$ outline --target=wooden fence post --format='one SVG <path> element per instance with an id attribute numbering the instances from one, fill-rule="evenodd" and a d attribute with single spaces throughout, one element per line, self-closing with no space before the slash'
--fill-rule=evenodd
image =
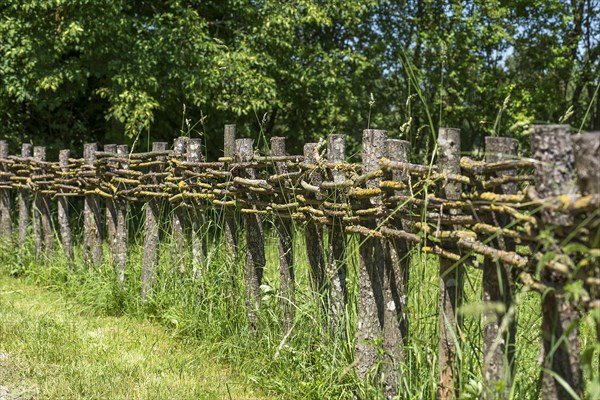
<path id="1" fill-rule="evenodd" d="M 173 207 L 172 224 L 172 236 L 174 244 L 173 261 L 173 266 L 178 269 L 179 272 L 182 276 L 185 272 L 185 268 L 187 249 L 185 215 L 187 211 L 185 208 L 186 204 L 182 201 Z M 187 151 L 188 137 L 180 137 L 175 139 L 172 158 L 176 163 L 184 160 Z M 174 168 L 174 175 L 180 174 L 180 170 L 175 163 Z"/>
<path id="2" fill-rule="evenodd" d="M 329 228 L 328 235 L 328 254 L 327 269 L 329 292 L 329 304 L 332 321 L 331 325 L 333 332 L 345 333 L 345 328 L 344 323 L 346 312 L 347 295 L 348 297 L 346 280 L 347 276 L 346 251 L 346 237 L 342 223 L 342 219 L 338 217 L 332 217 L 332 224 Z M 341 134 L 330 134 L 327 140 L 327 156 L 328 162 L 333 163 L 340 164 L 345 161 L 345 152 L 346 148 L 345 135 Z M 344 171 L 331 169 L 331 179 L 336 183 L 341 183 L 345 181 L 346 176 Z M 342 198 L 341 191 L 334 190 L 332 202 L 340 203 L 346 200 Z"/>
<path id="3" fill-rule="evenodd" d="M 121 198 L 117 198 L 115 202 L 116 216 L 116 234 L 115 232 L 116 240 L 115 257 L 116 263 L 115 267 L 117 283 L 121 286 L 123 286 L 125 281 L 127 258 L 127 246 L 128 242 L 127 227 L 127 204 L 125 200 Z M 119 158 L 126 159 L 128 155 L 128 145 L 117 145 L 117 155 Z M 118 166 L 125 170 L 129 168 L 128 162 L 120 162 Z"/>
<path id="4" fill-rule="evenodd" d="M 388 358 L 383 361 L 386 369 L 386 397 L 391 398 L 397 394 L 396 389 L 399 383 L 398 378 L 398 363 L 404 359 L 403 345 L 408 334 L 407 303 L 407 289 L 410 259 L 408 253 L 408 245 L 405 240 L 398 238 L 389 238 L 385 244 L 385 256 L 383 293 L 385 306 L 384 311 L 384 345 L 385 353 Z M 394 139 L 386 139 L 385 144 L 385 155 L 392 161 L 408 162 L 410 150 L 410 142 Z M 407 180 L 407 175 L 400 170 L 393 170 L 391 176 L 393 181 L 401 182 Z M 396 228 L 402 228 L 404 220 L 398 219 L 392 222 Z M 393 195 L 408 195 L 409 190 L 395 190 Z"/>
<path id="5" fill-rule="evenodd" d="M 234 208 L 225 206 L 223 211 L 224 213 L 224 226 L 225 240 L 227 253 L 233 261 L 237 258 L 238 234 L 236 225 L 235 210 Z M 236 125 L 233 124 L 224 126 L 224 156 L 233 159 L 235 155 L 236 145 Z"/>
<path id="6" fill-rule="evenodd" d="M 595 131 L 589 133 L 573 135 L 572 140 L 574 148 L 574 160 L 581 194 L 585 195 L 600 194 L 600 131 Z"/>
<path id="7" fill-rule="evenodd" d="M 462 297 L 464 266 L 440 256 L 439 325 L 439 378 L 438 399 L 449 399 L 455 397 L 459 379 L 457 363 L 459 362 L 455 342 L 460 340 L 461 317 L 456 314 L 462 303 Z M 451 128 L 440 128 L 438 139 L 438 155 L 440 168 L 443 174 L 460 174 L 460 130 Z M 445 199 L 451 200 L 460 200 L 462 189 L 459 183 L 446 180 L 444 188 Z M 454 214 L 456 210 L 450 209 L 449 213 Z"/>
<path id="8" fill-rule="evenodd" d="M 66 256 L 71 266 L 74 258 L 73 245 L 70 225 L 69 221 L 68 202 L 68 198 L 65 196 L 61 196 L 60 193 L 65 193 L 64 189 L 58 193 L 58 221 L 63 248 Z M 61 167 L 61 172 L 66 174 L 70 171 L 68 166 L 70 155 L 70 150 L 60 150 L 59 155 L 59 164 Z"/>
<path id="9" fill-rule="evenodd" d="M 53 249 L 53 233 L 49 202 L 47 195 L 42 193 L 38 190 L 35 199 L 35 208 L 34 221 L 35 243 L 37 257 L 41 256 L 42 252 L 42 248 L 47 253 Z M 46 172 L 46 168 L 44 164 L 46 160 L 46 148 L 41 146 L 35 146 L 33 150 L 35 160 L 38 161 L 39 174 L 43 176 Z"/>
<path id="10" fill-rule="evenodd" d="M 11 207 L 11 193 L 10 189 L 0 189 L 0 239 L 5 239 L 10 240 L 12 236 Z M 8 172 L 8 166 L 2 161 L 4 160 L 8 161 L 9 150 L 7 141 L 1 139 L 0 144 L 0 174 Z"/>
<path id="11" fill-rule="evenodd" d="M 102 259 L 102 239 L 101 216 L 99 204 L 99 196 L 92 191 L 85 194 L 84 205 L 84 210 L 83 255 L 85 261 L 95 266 L 100 266 Z M 96 143 L 84 144 L 84 165 L 87 174 L 95 174 L 95 169 L 96 153 L 97 147 Z"/>
<path id="12" fill-rule="evenodd" d="M 29 221 L 29 212 L 31 204 L 30 201 L 30 189 L 23 185 L 19 190 L 19 225 L 18 229 L 19 243 L 22 249 L 27 240 Z M 21 150 L 21 158 L 31 158 L 33 146 L 28 143 L 23 143 Z"/>
<path id="13" fill-rule="evenodd" d="M 369 236 L 362 240 L 359 247 L 358 296 L 358 322 L 356 350 L 355 357 L 359 376 L 364 379 L 379 360 L 379 351 L 375 342 L 382 338 L 384 318 L 384 254 L 383 241 Z M 362 151 L 363 175 L 379 169 L 379 160 L 384 154 L 384 149 L 387 132 L 383 130 L 365 129 L 363 133 L 363 147 Z M 371 208 L 381 206 L 381 196 L 364 201 L 365 208 Z M 377 189 L 379 185 L 379 179 L 371 179 L 365 183 L 368 189 Z M 376 221 L 370 220 L 363 223 L 368 229 L 377 229 Z M 386 398 L 392 388 L 388 387 L 388 379 L 386 379 L 384 391 L 385 389 Z M 386 365 L 383 370 L 388 373 L 389 369 Z"/>
<path id="14" fill-rule="evenodd" d="M 34 242 L 34 247 L 36 260 L 40 261 L 39 260 L 41 256 L 43 248 L 43 242 L 41 222 L 41 195 L 38 190 L 34 190 L 34 195 L 32 213 L 32 219 Z M 36 162 L 39 161 L 41 161 L 43 157 L 45 160 L 45 149 L 40 147 L 36 145 L 34 148 L 33 157 Z M 35 165 L 37 168 L 38 164 L 36 163 Z M 44 153 L 42 155 L 42 148 Z"/>
<path id="15" fill-rule="evenodd" d="M 257 322 L 256 311 L 258 310 L 260 298 L 260 285 L 262 280 L 263 270 L 266 262 L 265 255 L 263 230 L 261 221 L 259 215 L 249 210 L 246 212 L 242 211 L 244 223 L 246 243 L 246 270 L 245 274 L 246 292 L 246 300 L 248 311 L 248 319 L 253 329 L 257 328 Z M 235 161 L 238 163 L 250 162 L 253 157 L 253 139 L 237 139 L 235 142 Z M 250 179 L 255 179 L 255 171 L 251 168 L 246 168 L 244 173 L 244 177 Z M 248 194 L 248 199 L 252 202 L 253 196 Z"/>
<path id="16" fill-rule="evenodd" d="M 277 232 L 279 257 L 280 287 L 280 302 L 283 318 L 283 324 L 284 332 L 289 331 L 293 327 L 294 311 L 294 302 L 295 282 L 293 260 L 294 262 L 293 249 L 293 242 L 292 238 L 293 228 L 291 219 L 276 214 L 274 218 L 275 228 Z M 271 146 L 271 154 L 274 156 L 286 156 L 285 137 L 272 137 L 270 142 Z M 287 182 L 280 182 L 283 197 L 277 200 L 278 203 L 283 204 L 289 203 L 289 197 L 286 192 Z M 277 174 L 286 174 L 288 170 L 285 162 L 275 162 L 275 170 Z"/>
<path id="17" fill-rule="evenodd" d="M 145 223 L 143 248 L 142 271 L 141 282 L 142 286 L 141 291 L 141 298 L 142 302 L 146 302 L 151 291 L 156 277 L 156 270 L 158 262 L 159 231 L 160 209 L 160 200 L 155 197 L 151 197 L 146 203 Z M 167 143 L 163 142 L 152 142 L 152 152 L 160 152 L 165 151 L 167 147 Z M 157 173 L 162 171 L 163 166 L 154 166 L 149 168 L 151 173 Z M 157 184 L 159 179 L 151 177 L 150 184 Z M 156 157 L 157 161 L 165 158 L 161 157 Z"/>
<path id="18" fill-rule="evenodd" d="M 574 148 L 575 166 L 578 177 L 579 188 L 582 195 L 600 195 L 600 131 L 590 132 L 590 133 L 575 135 L 572 138 Z M 600 248 L 600 229 L 595 235 L 590 235 L 589 244 L 589 248 Z M 589 289 L 592 299 L 600 299 L 600 292 L 599 288 L 590 285 Z M 597 260 L 595 265 L 589 266 L 594 269 L 595 278 L 600 280 L 600 261 Z M 596 318 L 596 340 L 600 343 L 600 321 Z M 598 354 L 598 361 L 600 364 L 600 354 Z"/>
<path id="19" fill-rule="evenodd" d="M 483 350 L 484 360 L 483 365 L 484 397 L 492 399 L 500 397 L 508 398 L 512 383 L 514 354 L 515 350 L 516 324 L 513 316 L 508 313 L 513 304 L 513 285 L 510 265 L 485 257 L 483 265 L 483 276 L 482 280 L 483 300 L 487 305 L 483 315 Z M 485 137 L 485 161 L 489 163 L 516 158 L 518 141 L 514 139 L 502 137 Z M 495 241 L 497 248 L 502 250 L 515 251 L 514 241 L 504 237 L 500 234 Z M 510 221 L 506 216 L 493 214 L 486 222 L 499 227 L 505 227 Z M 506 195 L 517 193 L 517 183 L 504 183 L 495 192 Z M 497 177 L 515 174 L 515 171 L 503 171 L 496 173 Z M 508 324 L 503 323 L 505 318 L 510 318 Z M 506 331 L 501 330 L 501 326 L 506 326 Z M 500 305 L 504 311 L 498 311 Z M 497 388 L 502 388 L 500 394 Z"/>
<path id="20" fill-rule="evenodd" d="M 306 224 L 305 234 L 307 258 L 311 273 L 312 290 L 316 294 L 323 295 L 324 283 L 325 266 L 323 242 L 323 229 L 321 225 L 309 219 Z M 318 145 L 315 143 L 308 143 L 304 145 L 304 163 L 308 165 L 315 165 L 319 162 Z M 318 186 L 323 180 L 321 172 L 317 169 L 308 172 L 307 183 L 313 186 Z M 307 200 L 316 200 L 318 197 L 314 194 L 308 192 L 305 196 Z"/>
<path id="21" fill-rule="evenodd" d="M 206 222 L 203 210 L 199 209 L 200 205 L 195 199 L 192 199 L 191 218 L 192 216 L 191 233 L 192 263 L 192 276 L 193 280 L 198 279 L 202 274 L 205 262 L 207 248 L 206 247 L 206 232 L 203 232 L 206 226 Z M 201 162 L 203 158 L 202 152 L 201 139 L 189 139 L 187 151 L 187 161 L 195 163 Z"/>
<path id="22" fill-rule="evenodd" d="M 578 322 L 580 317 L 576 308 L 568 301 L 563 290 L 564 286 L 567 282 L 566 278 L 543 267 L 541 274 L 542 282 L 551 288 L 542 295 L 542 333 L 543 337 L 542 362 L 542 399 L 560 399 L 571 398 L 559 380 L 554 378 L 554 373 L 577 393 L 583 397 L 583 386 L 579 356 Z M 566 125 L 536 125 L 531 136 L 531 156 L 537 160 L 535 171 L 535 186 L 538 196 L 543 199 L 557 196 L 574 195 L 577 191 L 574 177 L 574 161 L 570 127 Z M 554 230 L 569 229 L 573 222 L 572 216 L 557 210 L 542 210 L 542 222 L 553 226 Z"/>
<path id="23" fill-rule="evenodd" d="M 407 339 L 409 323 L 407 316 L 407 287 L 410 273 L 409 269 L 410 265 L 409 248 L 408 242 L 403 239 L 395 238 L 389 240 L 389 246 L 388 250 L 389 258 L 389 263 L 393 266 L 386 275 L 395 287 L 393 291 L 394 300 L 396 304 L 396 315 L 400 336 L 398 340 L 400 344 Z M 386 157 L 392 161 L 405 162 L 410 162 L 411 145 L 409 141 L 394 139 L 389 139 L 385 141 L 386 151 Z M 391 175 L 392 181 L 405 183 L 408 187 L 410 175 L 406 172 L 401 170 L 392 170 Z M 393 224 L 398 228 L 408 232 L 412 231 L 414 225 L 411 221 L 404 219 L 400 219 Z M 410 195 L 410 189 L 406 189 L 394 190 L 394 196 L 405 196 Z"/>
<path id="24" fill-rule="evenodd" d="M 117 244 L 116 229 L 117 217 L 116 213 L 115 200 L 113 197 L 105 200 L 105 215 L 106 235 L 106 239 L 109 245 L 111 256 L 111 263 L 115 261 L 116 257 L 116 248 Z M 104 152 L 111 154 L 116 154 L 117 148 L 117 144 L 108 144 L 103 147 Z M 105 169 L 109 170 L 116 167 L 114 162 L 108 162 Z"/>

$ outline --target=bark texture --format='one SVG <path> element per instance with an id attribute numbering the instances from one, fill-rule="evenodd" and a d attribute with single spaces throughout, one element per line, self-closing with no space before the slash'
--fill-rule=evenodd
<path id="1" fill-rule="evenodd" d="M 294 258 L 292 237 L 293 229 L 291 219 L 284 216 L 279 216 L 275 215 L 275 227 L 277 234 L 279 258 L 280 294 L 280 305 L 283 318 L 283 327 L 285 332 L 289 331 L 292 327 L 294 318 L 295 286 L 294 266 L 293 265 Z M 286 155 L 285 144 L 285 138 L 281 137 L 273 137 L 271 140 L 271 154 L 274 156 L 282 156 Z M 275 162 L 275 170 L 277 174 L 286 174 L 288 170 L 285 162 Z M 285 193 L 283 198 L 277 199 L 277 203 L 284 204 L 290 202 L 289 196 Z M 287 186 L 289 182 L 283 181 L 279 185 Z"/>
<path id="2" fill-rule="evenodd" d="M 154 197 L 146 202 L 146 214 L 144 233 L 142 268 L 142 279 L 141 298 L 142 302 L 147 301 L 148 297 L 151 293 L 156 276 L 156 272 L 158 261 L 159 231 L 160 213 L 160 200 Z M 152 152 L 158 152 L 166 150 L 167 143 L 161 142 L 154 142 L 152 145 Z M 150 168 L 151 172 L 162 172 L 163 166 L 155 166 Z M 150 184 L 158 184 L 157 178 L 152 178 Z M 156 157 L 160 159 L 164 157 Z"/>
<path id="3" fill-rule="evenodd" d="M 574 147 L 575 165 L 578 177 L 578 183 L 579 189 L 582 195 L 596 195 L 600 194 L 600 130 L 593 132 L 572 136 L 573 145 Z M 588 246 L 590 248 L 600 248 L 600 227 L 598 227 L 595 234 L 591 234 Z M 592 299 L 600 299 L 600 291 L 598 287 L 589 285 L 587 288 Z M 600 260 L 596 260 L 596 263 L 588 267 L 594 269 L 593 274 L 597 279 L 600 279 Z M 596 320 L 596 333 L 597 341 L 600 342 L 600 321 Z M 600 353 L 597 360 L 600 362 Z"/>
<path id="4" fill-rule="evenodd" d="M 43 253 L 48 254 L 53 248 L 53 231 L 51 217 L 49 200 L 47 195 L 38 192 L 35 197 L 34 212 L 34 237 L 36 256 L 40 258 Z M 36 146 L 33 150 L 35 160 L 41 162 L 39 165 L 39 173 L 44 174 L 46 169 L 43 163 L 46 161 L 46 147 Z"/>
<path id="5" fill-rule="evenodd" d="M 403 360 L 402 346 L 408 335 L 407 300 L 407 287 L 409 276 L 409 268 L 410 260 L 408 243 L 404 240 L 395 238 L 387 240 L 386 266 L 385 264 L 386 309 L 390 309 L 386 315 L 387 326 L 386 331 L 386 340 L 390 341 L 387 347 L 396 349 L 396 356 L 398 360 Z M 385 155 L 389 160 L 402 162 L 409 162 L 410 144 L 407 140 L 388 139 L 385 143 Z M 393 181 L 408 183 L 409 175 L 400 170 L 395 170 L 390 174 Z M 396 218 L 393 222 L 395 228 L 410 231 L 411 223 L 407 220 Z M 394 195 L 409 195 L 409 189 L 394 190 Z"/>
<path id="6" fill-rule="evenodd" d="M 245 230 L 246 248 L 246 268 L 245 272 L 246 294 L 246 303 L 248 311 L 248 319 L 253 329 L 257 328 L 257 312 L 259 307 L 260 297 L 260 287 L 262 280 L 263 272 L 266 261 L 265 257 L 264 240 L 262 223 L 259 216 L 253 213 L 244 213 L 243 218 Z M 235 162 L 248 162 L 252 160 L 253 156 L 253 139 L 236 139 Z M 242 173 L 244 178 L 255 179 L 255 171 L 251 168 L 247 168 Z M 247 194 L 249 200 L 254 199 L 254 195 Z"/>
<path id="7" fill-rule="evenodd" d="M 306 222 L 305 233 L 305 237 L 307 258 L 311 274 L 311 282 L 313 293 L 320 298 L 316 301 L 320 301 L 325 287 L 324 281 L 325 271 L 325 263 L 323 241 L 323 229 L 321 225 L 311 220 Z M 304 155 L 304 162 L 309 165 L 316 165 L 320 160 L 319 149 L 317 143 L 308 143 L 304 145 L 303 153 Z M 321 173 L 317 168 L 309 171 L 307 176 L 304 177 L 304 181 L 311 185 L 317 186 L 323 181 L 323 177 Z M 305 197 L 309 200 L 313 200 L 318 197 L 313 193 L 307 193 Z"/>
<path id="8" fill-rule="evenodd" d="M 450 260 L 440 257 L 440 266 L 439 317 L 439 376 L 438 398 L 443 399 L 455 398 L 458 385 L 458 361 L 455 340 L 460 338 L 460 331 L 461 321 L 457 311 L 462 303 L 462 295 L 464 267 Z M 460 130 L 451 128 L 440 128 L 438 139 L 438 155 L 440 170 L 445 174 L 460 174 Z M 444 186 L 444 197 L 449 200 L 460 200 L 462 189 L 459 183 L 452 182 L 447 180 Z M 444 210 L 453 215 L 457 210 Z"/>
<path id="9" fill-rule="evenodd" d="M 600 131 L 571 136 L 574 148 L 575 162 L 575 166 L 578 178 L 579 188 L 583 195 L 600 194 Z"/>
<path id="10" fill-rule="evenodd" d="M 125 200 L 117 198 L 115 202 L 116 216 L 116 231 L 115 266 L 117 282 L 122 288 L 125 282 L 127 259 L 127 246 L 128 242 L 127 227 L 127 204 Z M 128 145 L 119 145 L 117 148 L 117 154 L 119 158 L 127 159 L 128 155 Z M 125 162 L 119 163 L 119 167 L 126 170 L 130 167 Z"/>
<path id="11" fill-rule="evenodd" d="M 100 266 L 102 259 L 102 221 L 99 202 L 99 196 L 96 194 L 86 194 L 84 202 L 84 220 L 83 255 L 85 261 L 95 266 Z M 87 168 L 93 169 L 96 158 L 96 154 L 97 147 L 96 143 L 84 144 L 84 163 Z"/>
<path id="12" fill-rule="evenodd" d="M 383 338 L 384 354 L 383 364 L 385 377 L 384 386 L 384 393 L 386 398 L 390 399 L 397 395 L 400 379 L 398 372 L 398 364 L 404 360 L 403 347 L 403 342 L 407 333 L 406 312 L 406 285 L 408 277 L 408 267 L 407 262 L 408 248 L 405 241 L 397 239 L 380 240 L 384 260 L 383 271 L 383 283 L 382 287 L 384 304 Z M 410 147 L 409 142 L 397 140 L 388 139 L 384 141 L 383 153 L 378 154 L 378 159 L 385 155 L 395 161 L 407 161 L 407 152 Z M 393 172 L 393 179 L 403 180 L 401 171 Z M 401 220 L 395 222 L 397 228 L 401 228 Z M 376 220 L 377 227 L 384 221 Z"/>
<path id="13" fill-rule="evenodd" d="M 530 139 L 531 157 L 539 161 L 535 169 L 535 187 L 538 194 L 541 198 L 546 198 L 564 195 L 571 195 L 576 193 L 573 150 L 569 125 L 536 125 Z M 543 221 L 560 226 L 568 226 L 573 223 L 573 219 L 569 214 L 546 208 L 542 213 Z"/>
<path id="14" fill-rule="evenodd" d="M 105 215 L 106 237 L 110 251 L 110 260 L 112 264 L 116 258 L 116 250 L 117 242 L 116 231 L 117 215 L 115 201 L 113 198 L 105 199 Z M 103 149 L 106 153 L 116 154 L 117 148 L 117 144 L 106 144 Z M 106 167 L 109 170 L 115 167 L 115 162 L 109 162 Z"/>
<path id="15" fill-rule="evenodd" d="M 385 246 L 382 240 L 371 237 L 361 238 L 359 250 L 358 296 L 358 319 L 356 353 L 357 372 L 362 379 L 366 378 L 369 373 L 377 373 L 373 369 L 379 361 L 383 363 L 383 368 L 381 372 L 385 375 L 384 392 L 386 398 L 392 397 L 396 389 L 394 384 L 395 378 L 394 365 L 386 358 L 382 361 L 379 356 L 380 350 L 377 343 L 382 339 L 386 342 L 384 335 L 384 322 L 386 315 L 389 310 L 386 303 L 385 272 L 384 258 Z M 387 131 L 367 129 L 363 131 L 362 148 L 363 174 L 379 169 L 378 161 L 384 154 Z M 382 202 L 380 196 L 365 201 L 363 205 L 366 209 L 378 205 Z M 379 179 L 373 179 L 366 182 L 366 188 L 376 188 L 379 184 Z M 377 225 L 376 221 L 367 221 L 363 224 L 370 229 L 376 229 Z M 389 348 L 384 348 L 384 352 L 389 352 Z"/>
<path id="16" fill-rule="evenodd" d="M 0 189 L 0 240 L 10 240 L 12 236 L 11 205 L 12 205 L 11 192 L 9 189 Z M 0 140 L 0 160 L 7 160 L 9 155 L 8 142 L 4 140 Z M 0 161 L 0 173 L 8 171 L 8 166 Z"/>
<path id="17" fill-rule="evenodd" d="M 329 315 L 332 317 L 331 326 L 334 333 L 338 332 L 345 335 L 345 321 L 347 297 L 347 286 L 346 239 L 344 229 L 341 218 L 337 217 L 331 217 L 332 224 L 329 228 L 328 237 L 328 251 L 327 274 L 329 305 Z M 345 159 L 346 143 L 344 134 L 333 134 L 328 136 L 327 158 L 329 163 L 343 163 Z M 345 173 L 342 171 L 331 170 L 331 175 L 330 179 L 334 182 L 339 183 L 345 181 Z M 334 191 L 332 202 L 342 203 L 346 200 L 342 198 L 341 191 Z"/>
<path id="18" fill-rule="evenodd" d="M 171 229 L 173 242 L 175 250 L 172 255 L 173 267 L 178 270 L 181 275 L 185 274 L 186 257 L 187 251 L 186 228 L 186 216 L 187 212 L 185 202 L 180 203 L 175 205 L 172 211 L 172 225 Z M 177 161 L 184 161 L 187 150 L 188 137 L 180 137 L 175 140 L 173 151 L 173 159 Z M 175 173 L 179 173 L 179 171 L 175 163 Z"/>
<path id="19" fill-rule="evenodd" d="M 224 212 L 224 224 L 225 240 L 228 256 L 229 254 L 231 260 L 235 260 L 237 257 L 238 249 L 238 236 L 236 219 L 234 209 L 230 207 L 225 207 Z M 235 154 L 236 132 L 236 125 L 225 125 L 224 130 L 224 156 L 234 159 L 233 158 Z"/>
<path id="20" fill-rule="evenodd" d="M 202 274 L 205 267 L 206 253 L 206 233 L 204 230 L 206 223 L 203 209 L 198 201 L 193 201 L 191 209 L 191 216 L 192 220 L 191 229 L 192 271 L 192 276 L 193 280 L 198 279 Z M 199 162 L 203 159 L 202 152 L 201 139 L 191 139 L 188 141 L 187 158 L 188 162 Z"/>
<path id="21" fill-rule="evenodd" d="M 583 384 L 579 356 L 580 350 L 578 330 L 579 313 L 566 297 L 563 289 L 567 282 L 566 278 L 543 268 L 541 272 L 541 281 L 553 289 L 542 296 L 542 334 L 543 338 L 542 359 L 542 398 L 547 399 L 562 399 L 571 397 L 558 380 L 545 371 L 550 370 L 562 378 L 578 395 L 583 396 Z M 570 128 L 565 125 L 537 125 L 531 137 L 531 156 L 537 160 L 535 175 L 535 188 L 540 198 L 551 198 L 563 195 L 574 195 L 577 190 L 574 172 L 574 159 Z M 548 209 L 542 211 L 542 221 L 558 230 L 567 228 L 574 223 L 571 215 L 555 210 Z"/>
<path id="22" fill-rule="evenodd" d="M 62 196 L 58 198 L 58 222 L 60 230 L 62 245 L 66 256 L 69 261 L 72 262 L 74 258 L 73 245 L 72 237 L 69 219 L 69 209 L 67 197 Z M 68 163 L 69 165 L 70 150 L 61 150 L 59 153 L 59 162 L 61 167 L 61 171 L 67 173 L 69 172 Z"/>
<path id="23" fill-rule="evenodd" d="M 483 316 L 483 345 L 484 361 L 483 365 L 484 391 L 484 398 L 495 399 L 499 397 L 507 398 L 511 387 L 514 367 L 513 363 L 515 348 L 516 324 L 513 316 L 507 314 L 513 304 L 513 285 L 510 266 L 486 257 L 483 266 L 483 300 L 487 306 Z M 499 137 L 485 137 L 486 151 L 485 162 L 493 162 L 516 158 L 518 141 L 515 139 Z M 499 235 L 494 241 L 497 249 L 515 251 L 514 242 Z M 509 223 L 508 219 L 499 215 L 492 215 L 486 222 L 491 225 L 505 227 Z M 517 185 L 513 183 L 507 183 L 500 186 L 495 192 L 502 194 L 513 194 L 517 192 Z M 515 171 L 508 170 L 496 173 L 496 176 L 514 175 Z M 499 393 L 497 388 L 504 388 Z"/>
<path id="24" fill-rule="evenodd" d="M 19 245 L 23 248 L 27 240 L 28 232 L 29 221 L 30 211 L 30 189 L 21 188 L 19 191 L 19 199 L 18 203 L 19 207 L 19 222 L 18 227 Z M 33 146 L 28 143 L 23 143 L 21 150 L 21 157 L 32 157 L 32 152 Z"/>

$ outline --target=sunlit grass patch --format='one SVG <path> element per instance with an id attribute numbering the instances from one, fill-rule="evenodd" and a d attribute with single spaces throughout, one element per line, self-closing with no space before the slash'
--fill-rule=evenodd
<path id="1" fill-rule="evenodd" d="M 15 279 L 1 275 L 0 280 L 0 354 L 4 355 L 2 359 L 2 381 L 10 390 L 10 395 L 18 398 L 55 399 L 59 398 L 136 399 L 204 399 L 227 398 L 265 398 L 253 390 L 238 376 L 207 354 L 197 341 L 175 339 L 169 332 L 153 323 L 128 317 L 112 317 L 100 316 L 53 293 L 49 293 Z"/>

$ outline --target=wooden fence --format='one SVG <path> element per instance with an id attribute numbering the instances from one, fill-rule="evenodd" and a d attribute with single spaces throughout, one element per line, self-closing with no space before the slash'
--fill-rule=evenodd
<path id="1" fill-rule="evenodd" d="M 561 380 L 582 397 L 583 390 L 577 322 L 584 311 L 600 307 L 600 210 L 600 132 L 572 135 L 567 125 L 535 125 L 530 141 L 530 158 L 517 158 L 517 140 L 500 137 L 487 137 L 484 161 L 460 156 L 460 130 L 442 128 L 437 139 L 437 165 L 410 164 L 410 142 L 387 138 L 387 131 L 370 129 L 363 131 L 362 163 L 345 163 L 345 136 L 331 134 L 324 143 L 306 143 L 303 156 L 287 156 L 284 137 L 271 137 L 269 154 L 258 155 L 251 139 L 235 139 L 235 125 L 225 126 L 224 156 L 217 161 L 204 160 L 200 139 L 178 138 L 170 150 L 166 143 L 153 143 L 152 152 L 130 153 L 126 146 L 86 144 L 82 159 L 70 157 L 69 150 L 61 150 L 58 162 L 46 160 L 45 148 L 23 144 L 21 155 L 9 155 L 7 141 L 0 141 L 0 235 L 12 237 L 13 198 L 18 200 L 18 241 L 23 245 L 31 217 L 36 254 L 53 249 L 52 201 L 57 201 L 57 219 L 63 251 L 71 260 L 74 256 L 67 197 L 84 197 L 83 256 L 90 266 L 102 263 L 103 238 L 108 242 L 119 283 L 125 281 L 127 258 L 126 203 L 139 202 L 146 204 L 141 298 L 146 299 L 153 289 L 159 242 L 159 209 L 167 203 L 172 206 L 172 236 L 179 255 L 189 246 L 192 250 L 191 274 L 196 275 L 207 250 L 200 237 L 185 235 L 191 225 L 195 232 L 206 223 L 204 209 L 221 209 L 228 254 L 235 257 L 238 251 L 238 230 L 244 231 L 246 246 L 245 292 L 249 323 L 256 326 L 265 256 L 263 219 L 272 217 L 278 239 L 282 317 L 285 330 L 291 329 L 294 312 L 293 231 L 304 235 L 313 288 L 324 296 L 333 329 L 343 321 L 348 299 L 346 279 L 346 235 L 360 236 L 355 364 L 358 375 L 365 378 L 379 364 L 385 396 L 391 399 L 398 390 L 397 364 L 403 359 L 402 345 L 409 341 L 405 294 L 409 273 L 411 248 L 439 256 L 439 399 L 456 397 L 458 360 L 455 338 L 460 335 L 464 269 L 483 268 L 483 300 L 500 306 L 485 311 L 483 333 L 484 397 L 497 397 L 496 384 L 501 380 L 508 389 L 514 368 L 515 322 L 509 313 L 516 285 L 525 284 L 542 295 L 542 396 L 549 399 L 570 397 Z M 575 301 L 565 288 L 574 281 L 582 282 L 583 292 Z M 188 265 L 180 256 L 173 267 L 186 274 Z M 540 241 L 539 232 L 551 232 L 554 242 Z M 566 243 L 579 243 L 578 251 L 564 251 Z M 293 220 L 306 229 L 292 230 Z"/>

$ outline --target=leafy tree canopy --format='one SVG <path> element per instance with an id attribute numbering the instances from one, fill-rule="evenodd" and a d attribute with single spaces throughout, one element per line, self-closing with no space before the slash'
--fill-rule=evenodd
<path id="1" fill-rule="evenodd" d="M 565 120 L 576 128 L 600 129 L 600 103 L 594 95 L 600 82 L 600 2 L 592 0 L 494 0 L 490 1 L 420 0 L 292 0 L 168 0 L 138 1 L 112 0 L 3 0 L 0 11 L 0 135 L 16 142 L 32 136 L 43 137 L 46 144 L 75 147 L 88 140 L 123 142 L 139 138 L 168 139 L 183 134 L 202 135 L 211 153 L 220 153 L 222 124 L 236 122 L 242 135 L 288 136 L 292 150 L 299 151 L 300 144 L 332 132 L 347 132 L 356 145 L 361 130 L 369 126 L 387 129 L 394 135 L 408 139 L 425 154 L 432 149 L 432 132 L 440 125 L 462 127 L 467 143 L 477 146 L 486 134 L 521 135 L 529 122 Z"/>

